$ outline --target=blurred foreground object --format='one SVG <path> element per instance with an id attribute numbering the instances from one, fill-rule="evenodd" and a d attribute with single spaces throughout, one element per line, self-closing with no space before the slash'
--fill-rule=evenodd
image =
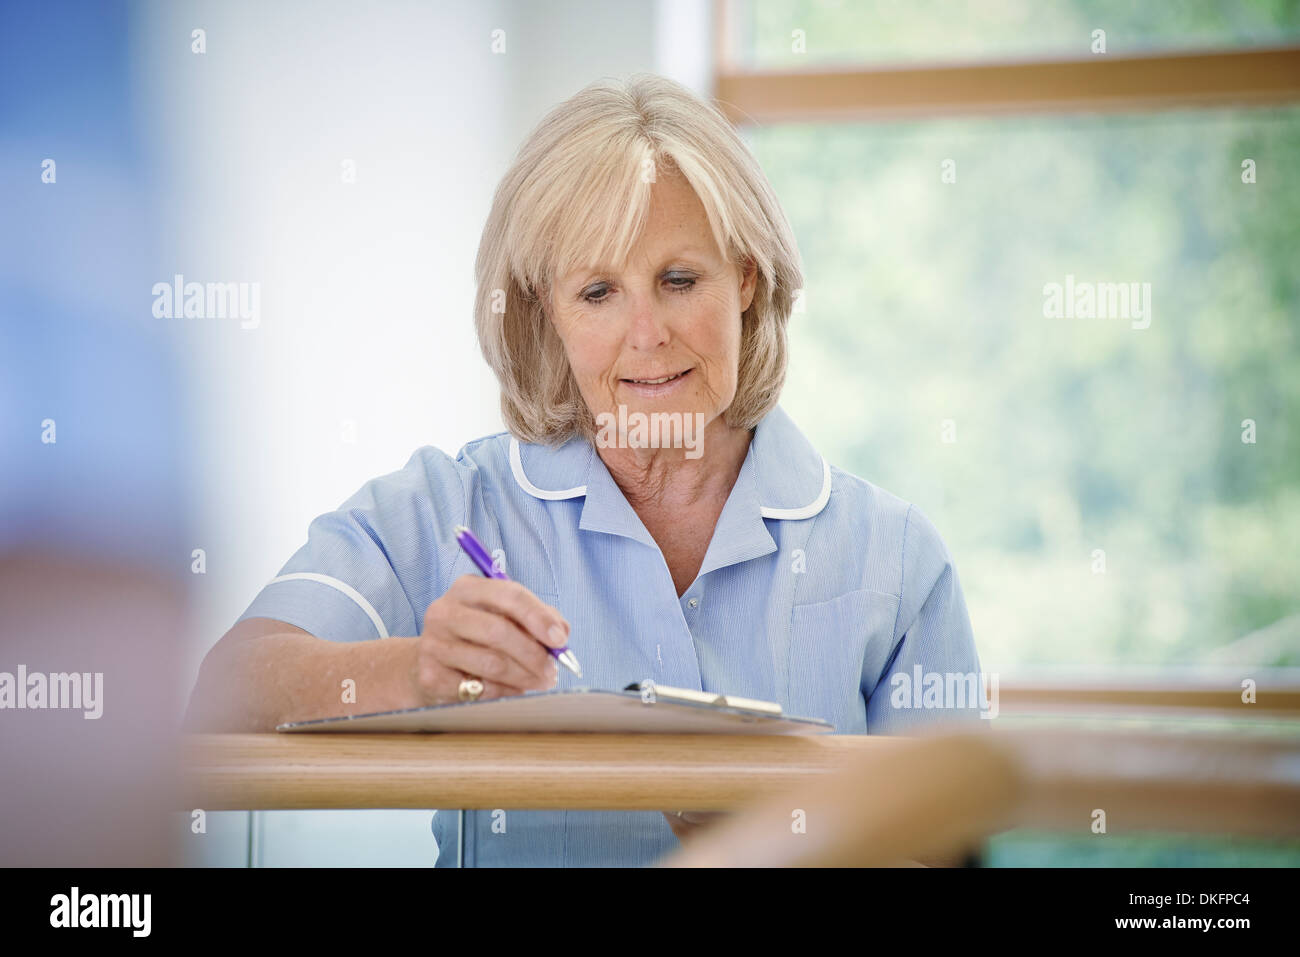
<path id="1" fill-rule="evenodd" d="M 179 679 L 175 653 L 186 615 L 182 595 L 173 583 L 141 567 L 118 567 L 70 554 L 43 553 L 32 550 L 0 555 L 0 605 L 4 615 L 0 638 L 0 670 L 13 674 L 20 663 L 31 673 L 102 673 L 102 715 L 90 719 L 78 708 L 5 710 L 0 713 L 0 866 L 167 866 L 175 863 L 169 843 L 178 805 L 175 795 L 175 713 Z"/>
<path id="2" fill-rule="evenodd" d="M 1140 831 L 1190 832 L 1260 836 L 1300 835 L 1300 740 L 1273 737 L 1064 729 L 1035 729 L 941 734 L 893 739 L 889 745 L 848 759 L 813 788 L 803 787 L 763 801 L 696 839 L 661 863 L 665 866 L 890 866 L 960 854 L 995 832 L 1015 827 L 1044 827 L 1084 833 L 1103 825 L 1107 834 Z"/>
<path id="3" fill-rule="evenodd" d="M 190 512 L 185 379 L 171 329 L 151 314 L 149 289 L 173 264 L 157 254 L 156 182 L 150 169 L 156 150 L 136 124 L 131 8 L 112 2 L 60 4 L 57 11 L 12 3 L 0 8 L 0 275 L 0 704 L 0 866 L 125 866 L 169 864 L 169 836 L 177 827 L 173 748 L 182 700 L 181 663 L 195 543 L 186 523 Z"/>

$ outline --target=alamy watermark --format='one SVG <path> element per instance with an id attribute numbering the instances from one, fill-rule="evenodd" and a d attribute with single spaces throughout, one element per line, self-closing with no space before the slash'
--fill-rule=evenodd
<path id="1" fill-rule="evenodd" d="M 685 458 L 692 459 L 701 457 L 705 417 L 704 412 L 628 412 L 626 405 L 620 404 L 617 413 L 601 412 L 595 416 L 597 426 L 596 445 L 600 448 L 685 448 Z"/>
<path id="2" fill-rule="evenodd" d="M 187 282 L 182 274 L 176 274 L 171 283 L 159 282 L 152 285 L 151 293 L 154 297 L 152 312 L 156 318 L 193 318 L 240 319 L 242 329 L 256 329 L 260 324 L 260 282 Z"/>
<path id="3" fill-rule="evenodd" d="M 19 664 L 16 673 L 0 672 L 0 709 L 82 709 L 84 719 L 99 719 L 103 712 L 103 673 L 52 673 L 28 672 L 26 666 Z"/>
<path id="4" fill-rule="evenodd" d="M 890 706 L 897 709 L 924 709 L 961 711 L 978 709 L 980 718 L 992 720 L 999 714 L 999 673 L 972 672 L 968 673 L 936 672 L 924 672 L 920 664 L 915 664 L 910 673 L 903 671 L 895 672 L 890 679 Z"/>
<path id="5" fill-rule="evenodd" d="M 1151 283 L 1075 281 L 1073 274 L 1066 274 L 1065 283 L 1049 282 L 1043 286 L 1043 315 L 1047 318 L 1106 318 L 1130 319 L 1132 329 L 1145 329 L 1150 326 L 1152 318 Z"/>
<path id="6" fill-rule="evenodd" d="M 69 894 L 56 894 L 50 898 L 51 911 L 49 921 L 51 928 L 130 928 L 134 937 L 148 937 L 151 932 L 151 893 L 94 894 L 81 892 L 79 886 L 71 886 Z"/>

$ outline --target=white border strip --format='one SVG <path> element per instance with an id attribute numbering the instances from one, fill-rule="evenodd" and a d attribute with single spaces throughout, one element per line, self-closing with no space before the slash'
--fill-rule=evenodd
<path id="1" fill-rule="evenodd" d="M 370 619 L 378 632 L 378 637 L 383 638 L 389 637 L 386 627 L 381 617 L 364 596 L 351 586 L 344 582 L 326 575 L 315 573 L 293 573 L 272 579 L 267 585 L 294 580 L 304 580 L 317 582 L 334 588 L 353 600 Z"/>
<path id="2" fill-rule="evenodd" d="M 797 520 L 810 517 L 821 511 L 829 500 L 831 489 L 831 475 L 829 466 L 824 457 L 821 457 L 823 466 L 823 486 L 817 498 L 807 506 L 787 509 L 770 507 L 760 507 L 760 513 L 762 517 L 788 520 Z"/>

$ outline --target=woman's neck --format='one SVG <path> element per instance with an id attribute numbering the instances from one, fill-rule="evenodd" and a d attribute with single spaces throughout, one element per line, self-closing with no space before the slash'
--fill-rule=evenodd
<path id="1" fill-rule="evenodd" d="M 726 424 L 722 416 L 718 416 L 706 426 L 697 446 L 700 455 L 688 458 L 686 448 L 596 448 L 598 453 L 618 486 L 635 509 L 688 509 L 699 504 L 726 500 L 744 463 L 753 434 L 753 429 L 736 429 Z"/>

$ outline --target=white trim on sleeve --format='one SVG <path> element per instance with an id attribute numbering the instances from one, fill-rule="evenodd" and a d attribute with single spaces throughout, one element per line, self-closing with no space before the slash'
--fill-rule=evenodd
<path id="1" fill-rule="evenodd" d="M 382 618 L 364 596 L 351 586 L 344 582 L 332 577 L 317 573 L 293 573 L 273 578 L 267 585 L 294 580 L 304 580 L 313 581 L 333 587 L 354 601 L 369 618 L 377 630 L 379 638 L 387 638 L 389 635 Z"/>

